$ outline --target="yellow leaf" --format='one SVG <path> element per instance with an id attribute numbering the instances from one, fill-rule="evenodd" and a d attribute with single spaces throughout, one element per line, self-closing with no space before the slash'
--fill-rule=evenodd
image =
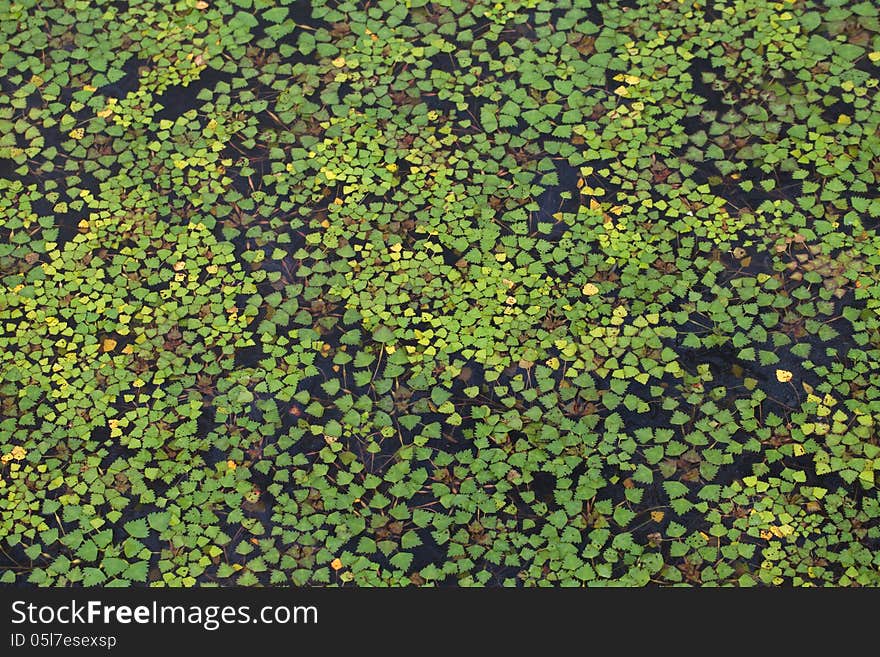
<path id="1" fill-rule="evenodd" d="M 200 0 L 195 4 L 196 9 L 201 10 L 207 9 L 209 7 L 209 3 L 204 1 L 205 0 Z"/>
<path id="2" fill-rule="evenodd" d="M 346 65 L 346 61 L 344 57 L 340 56 L 332 60 L 332 65 L 337 68 L 341 68 Z"/>
<path id="3" fill-rule="evenodd" d="M 852 120 L 849 116 L 844 114 L 840 114 L 837 119 L 837 123 L 841 125 L 847 125 L 851 124 Z"/>
<path id="4" fill-rule="evenodd" d="M 666 514 L 662 511 L 652 511 L 650 515 L 652 520 L 656 523 L 660 523 L 664 518 Z"/>
<path id="5" fill-rule="evenodd" d="M 12 458 L 16 460 L 21 460 L 25 458 L 27 452 L 20 446 L 15 446 L 11 451 Z"/>
<path id="6" fill-rule="evenodd" d="M 793 446 L 793 452 L 795 456 L 802 456 L 805 454 L 805 450 L 804 446 L 796 442 Z"/>
<path id="7" fill-rule="evenodd" d="M 70 131 L 69 135 L 72 139 L 77 140 L 82 139 L 84 135 L 84 128 L 77 128 Z"/>
<path id="8" fill-rule="evenodd" d="M 237 464 L 233 460 L 229 459 L 231 460 L 227 460 L 226 464 L 228 470 L 233 471 L 237 468 Z"/>
<path id="9" fill-rule="evenodd" d="M 776 377 L 779 382 L 784 383 L 791 381 L 792 377 L 792 372 L 786 370 L 780 369 L 776 369 Z"/>
<path id="10" fill-rule="evenodd" d="M 337 557 L 331 561 L 331 568 L 335 571 L 336 571 L 340 570 L 343 566 L 341 559 Z"/>
<path id="11" fill-rule="evenodd" d="M 102 342 L 102 349 L 104 352 L 108 352 L 112 351 L 116 348 L 117 344 L 117 340 L 110 338 L 105 338 Z"/>
<path id="12" fill-rule="evenodd" d="M 582 289 L 582 293 L 587 296 L 591 296 L 596 294 L 599 292 L 599 288 L 594 284 L 589 282 L 584 285 Z"/>
<path id="13" fill-rule="evenodd" d="M 870 53 L 869 52 L 868 57 L 871 62 L 876 62 L 880 61 L 880 51 L 874 51 Z"/>

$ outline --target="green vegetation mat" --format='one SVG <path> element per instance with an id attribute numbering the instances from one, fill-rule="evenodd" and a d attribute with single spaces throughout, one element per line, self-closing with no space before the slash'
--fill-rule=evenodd
<path id="1" fill-rule="evenodd" d="M 23 585 L 460 585 L 879 585 L 880 581 L 880 275 L 880 94 L 880 19 L 874 2 L 795 1 L 375 0 L 371 2 L 235 0 L 143 2 L 0 0 L 0 583 Z"/>

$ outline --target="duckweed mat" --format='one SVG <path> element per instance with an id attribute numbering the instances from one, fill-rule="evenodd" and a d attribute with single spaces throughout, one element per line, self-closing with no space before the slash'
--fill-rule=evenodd
<path id="1" fill-rule="evenodd" d="M 0 583 L 30 586 L 431 586 L 663 585 L 870 586 L 880 585 L 880 500 L 878 496 L 880 397 L 880 94 L 880 19 L 874 2 L 795 0 L 592 2 L 588 0 L 153 1 L 1 0 L 0 28 Z"/>

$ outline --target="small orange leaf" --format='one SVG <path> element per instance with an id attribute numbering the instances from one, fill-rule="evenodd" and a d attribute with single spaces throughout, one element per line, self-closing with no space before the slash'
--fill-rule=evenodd
<path id="1" fill-rule="evenodd" d="M 664 518 L 666 514 L 662 511 L 652 511 L 650 514 L 652 520 L 656 523 L 660 523 Z"/>
<path id="2" fill-rule="evenodd" d="M 341 559 L 337 557 L 337 558 L 333 559 L 333 560 L 330 565 L 333 570 L 336 571 L 340 570 L 343 566 Z"/>
<path id="3" fill-rule="evenodd" d="M 102 349 L 104 352 L 108 352 L 112 351 L 116 348 L 117 344 L 117 340 L 110 338 L 105 338 L 102 342 Z"/>

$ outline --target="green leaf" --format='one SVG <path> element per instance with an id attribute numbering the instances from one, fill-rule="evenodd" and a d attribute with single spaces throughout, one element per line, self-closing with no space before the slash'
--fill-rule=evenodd
<path id="1" fill-rule="evenodd" d="M 668 496 L 672 499 L 683 497 L 687 494 L 689 490 L 687 486 L 677 481 L 664 481 L 662 485 Z"/>
<path id="2" fill-rule="evenodd" d="M 613 518 L 616 523 L 622 527 L 626 527 L 632 520 L 636 514 L 627 508 L 619 505 L 614 511 Z"/>
<path id="3" fill-rule="evenodd" d="M 134 520 L 125 523 L 124 528 L 127 533 L 134 538 L 141 539 L 146 538 L 149 534 L 149 530 L 146 519 L 142 518 Z"/>
<path id="4" fill-rule="evenodd" d="M 373 339 L 381 343 L 388 343 L 394 341 L 395 336 L 392 330 L 386 326 L 383 325 L 378 327 L 373 333 Z"/>

